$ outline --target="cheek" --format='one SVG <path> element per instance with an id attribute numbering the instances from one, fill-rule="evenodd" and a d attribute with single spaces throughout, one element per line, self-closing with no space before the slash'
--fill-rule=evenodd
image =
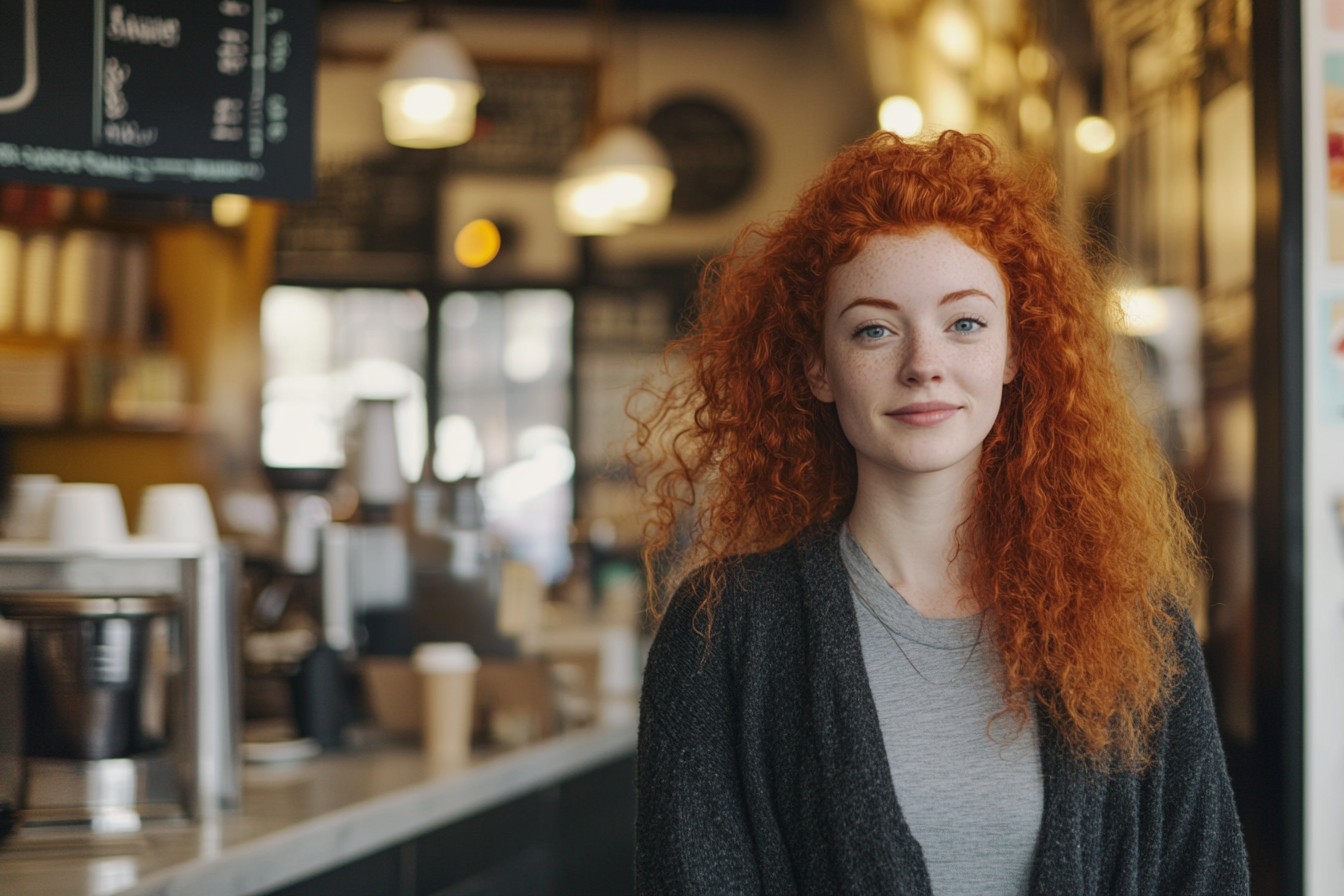
<path id="1" fill-rule="evenodd" d="M 830 369 L 830 380 L 838 404 L 862 404 L 872 399 L 875 392 L 889 383 L 894 375 L 889 369 L 891 365 L 889 359 L 873 354 L 847 355 L 839 351 Z"/>

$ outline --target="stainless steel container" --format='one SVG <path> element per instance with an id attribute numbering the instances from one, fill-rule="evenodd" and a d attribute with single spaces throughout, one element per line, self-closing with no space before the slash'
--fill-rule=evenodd
<path id="1" fill-rule="evenodd" d="M 143 820 L 164 817 L 202 818 L 237 804 L 240 791 L 239 741 L 240 713 L 236 612 L 240 557 L 232 547 L 136 542 L 101 551 L 62 551 L 42 545 L 0 542 L 0 793 L 18 803 L 25 826 L 86 824 L 95 832 L 137 830 Z"/>

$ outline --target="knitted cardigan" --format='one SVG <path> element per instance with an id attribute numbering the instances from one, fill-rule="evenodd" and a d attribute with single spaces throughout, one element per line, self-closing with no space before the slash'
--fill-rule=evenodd
<path id="1" fill-rule="evenodd" d="M 636 890 L 639 894 L 889 894 L 932 896 L 923 856 L 900 811 L 861 651 L 858 625 L 834 527 L 828 524 L 772 552 L 733 561 L 707 646 L 690 588 L 684 586 L 670 605 L 649 655 L 642 694 L 637 769 Z M 1043 714 L 1038 723 L 1044 784 L 1044 808 L 1029 892 L 1035 896 L 1190 894 L 1233 896 L 1250 893 L 1245 851 L 1225 765 L 1200 648 L 1187 621 L 1177 637 L 1183 671 L 1155 743 L 1155 762 L 1141 773 L 1100 773 L 1075 761 L 1059 732 Z"/>

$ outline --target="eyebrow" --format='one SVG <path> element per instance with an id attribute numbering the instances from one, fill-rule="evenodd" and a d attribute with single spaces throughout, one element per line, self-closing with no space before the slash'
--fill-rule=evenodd
<path id="1" fill-rule="evenodd" d="M 847 305 L 839 314 L 843 315 L 855 306 L 868 305 L 899 311 L 901 306 L 897 303 L 886 299 L 864 296 L 856 299 Z M 980 296 L 994 303 L 994 298 L 980 289 L 972 288 L 947 293 L 939 302 L 939 306 L 970 296 Z"/>

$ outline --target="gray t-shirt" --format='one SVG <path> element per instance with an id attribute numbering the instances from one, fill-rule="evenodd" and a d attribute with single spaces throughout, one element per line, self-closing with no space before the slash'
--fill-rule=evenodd
<path id="1" fill-rule="evenodd" d="M 922 850 L 931 877 L 933 896 L 1014 896 L 1027 893 L 1043 809 L 1043 783 L 1035 725 L 1013 737 L 1012 721 L 1002 718 L 987 730 L 991 718 L 1004 707 L 999 682 L 1001 659 L 991 645 L 988 630 L 981 632 L 982 616 L 951 619 L 925 618 L 886 583 L 845 526 L 840 533 L 841 553 L 850 576 L 864 660 L 879 719 L 895 791 L 905 819 Z M 894 633 L 908 658 L 860 597 L 859 588 Z"/>

